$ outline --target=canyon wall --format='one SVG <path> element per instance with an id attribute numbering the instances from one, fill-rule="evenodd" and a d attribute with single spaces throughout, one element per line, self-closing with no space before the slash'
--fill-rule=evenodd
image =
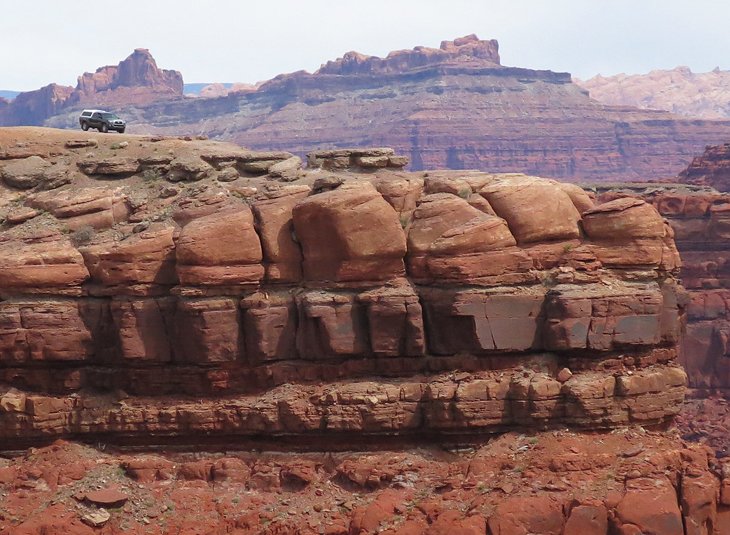
<path id="1" fill-rule="evenodd" d="M 110 436 L 285 435 L 322 436 L 494 432 L 517 427 L 567 425 L 583 428 L 608 428 L 632 423 L 661 424 L 677 413 L 684 398 L 686 375 L 675 362 L 683 300 L 674 277 L 679 261 L 670 230 L 656 210 L 641 200 L 622 199 L 597 206 L 579 187 L 527 176 L 445 172 L 407 173 L 400 170 L 407 160 L 388 149 L 326 151 L 310 155 L 308 168 L 288 152 L 259 153 L 209 141 L 131 137 L 124 147 L 112 142 L 120 137 L 75 138 L 72 132 L 32 130 L 20 153 L 4 151 L 2 169 L 5 220 L 0 237 L 0 408 L 0 432 L 6 441 L 58 436 Z"/>

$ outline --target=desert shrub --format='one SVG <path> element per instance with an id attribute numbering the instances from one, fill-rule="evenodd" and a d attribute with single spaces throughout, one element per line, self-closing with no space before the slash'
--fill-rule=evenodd
<path id="1" fill-rule="evenodd" d="M 472 192 L 471 188 L 467 187 L 463 187 L 458 190 L 458 196 L 462 198 L 463 199 L 468 200 L 472 193 Z"/>
<path id="2" fill-rule="evenodd" d="M 76 247 L 89 244 L 92 240 L 95 234 L 95 231 L 93 227 L 86 225 L 72 232 L 69 238 L 72 243 Z"/>
<path id="3" fill-rule="evenodd" d="M 146 181 L 153 181 L 157 180 L 161 178 L 161 172 L 157 169 L 149 168 L 144 170 L 142 174 L 142 178 Z"/>

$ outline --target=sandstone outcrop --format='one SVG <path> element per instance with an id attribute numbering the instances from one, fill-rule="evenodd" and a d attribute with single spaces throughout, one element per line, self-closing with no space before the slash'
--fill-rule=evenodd
<path id="1" fill-rule="evenodd" d="M 0 436 L 7 443 L 100 433 L 119 438 L 256 435 L 326 437 L 476 433 L 561 425 L 592 429 L 667 422 L 680 410 L 687 378 L 675 359 L 684 304 L 674 278 L 678 266 L 670 230 L 652 205 L 637 199 L 619 199 L 597 205 L 582 189 L 535 177 L 466 172 L 408 173 L 393 167 L 400 157 L 391 149 L 361 149 L 312 155 L 310 166 L 283 183 L 274 166 L 293 157 L 289 152 L 258 153 L 211 141 L 130 137 L 122 157 L 107 136 L 99 136 L 91 153 L 62 131 L 25 131 L 30 149 L 46 158 L 48 171 L 63 162 L 71 182 L 50 191 L 28 191 L 6 182 L 3 196 L 15 204 L 0 232 Z M 192 179 L 179 180 L 182 163 Z M 19 207 L 39 212 L 21 218 Z"/>
<path id="2" fill-rule="evenodd" d="M 44 174 L 61 167 L 68 182 L 49 190 L 0 184 L 0 440 L 6 448 L 35 447 L 65 436 L 117 446 L 175 446 L 173 453 L 109 453 L 59 441 L 0 462 L 0 534 L 92 533 L 92 518 L 111 533 L 176 530 L 182 533 L 415 533 L 542 533 L 596 535 L 632 533 L 722 534 L 730 527 L 730 467 L 703 445 L 687 445 L 675 434 L 662 431 L 682 408 L 688 377 L 679 362 L 686 362 L 694 391 L 724 388 L 720 358 L 677 356 L 684 318 L 689 336 L 721 342 L 725 317 L 720 245 L 727 235 L 724 194 L 694 185 L 587 191 L 540 177 L 457 171 L 407 172 L 395 167 L 364 167 L 354 157 L 338 168 L 306 167 L 285 179 L 272 167 L 293 157 L 282 151 L 259 153 L 207 140 L 127 136 L 123 157 L 138 167 L 123 174 L 84 173 L 82 169 L 123 156 L 112 144 L 119 136 L 93 136 L 97 144 L 79 145 L 73 133 L 43 129 L 0 129 L 0 145 L 23 149 L 14 160 L 36 156 L 49 162 Z M 171 163 L 184 160 L 193 179 L 178 180 Z M 675 238 L 684 257 L 683 275 L 689 296 L 676 284 L 680 270 Z M 120 505 L 100 514 L 104 503 Z"/>

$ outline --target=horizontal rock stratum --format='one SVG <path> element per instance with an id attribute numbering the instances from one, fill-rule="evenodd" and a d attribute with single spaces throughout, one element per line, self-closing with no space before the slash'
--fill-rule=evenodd
<path id="1" fill-rule="evenodd" d="M 163 437 L 292 435 L 331 437 L 356 435 L 496 432 L 508 429 L 567 425 L 579 428 L 609 428 L 633 423 L 659 424 L 673 418 L 684 397 L 686 375 L 675 361 L 683 299 L 674 278 L 679 262 L 671 229 L 652 206 L 638 199 L 620 199 L 598 205 L 580 187 L 535 177 L 467 172 L 403 172 L 404 161 L 387 148 L 313 154 L 307 169 L 288 152 L 257 153 L 213 141 L 100 135 L 81 139 L 78 133 L 40 129 L 0 130 L 3 222 L 0 239 L 0 437 L 11 442 L 64 436 Z"/>

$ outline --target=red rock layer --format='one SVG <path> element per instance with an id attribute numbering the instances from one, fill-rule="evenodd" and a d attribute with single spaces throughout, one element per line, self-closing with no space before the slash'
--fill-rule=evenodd
<path id="1" fill-rule="evenodd" d="M 118 437 L 302 435 L 328 440 L 362 433 L 369 435 L 496 432 L 515 427 L 567 425 L 590 428 L 666 423 L 679 410 L 687 376 L 675 362 L 682 309 L 674 279 L 679 260 L 670 231 L 656 210 L 641 200 L 621 199 L 596 206 L 581 188 L 530 176 L 448 172 L 406 173 L 393 168 L 400 158 L 384 148 L 311 155 L 324 168 L 298 169 L 289 153 L 256 153 L 208 141 L 128 137 L 124 148 L 103 135 L 84 142 L 64 132 L 31 130 L 26 148 L 38 154 L 0 162 L 7 219 L 0 233 L 0 436 L 8 442 L 69 435 Z"/>

